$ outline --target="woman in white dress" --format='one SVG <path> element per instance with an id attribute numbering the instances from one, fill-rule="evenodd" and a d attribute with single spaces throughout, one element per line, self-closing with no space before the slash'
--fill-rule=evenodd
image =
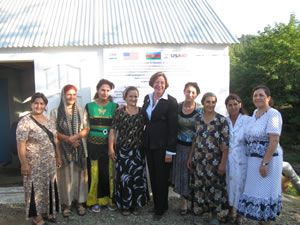
<path id="1" fill-rule="evenodd" d="M 248 165 L 246 181 L 244 191 L 239 201 L 238 209 L 238 213 L 245 217 L 258 221 L 257 225 L 269 225 L 273 219 L 273 222 L 279 214 L 282 206 L 281 197 L 281 178 L 283 158 L 282 151 L 279 142 L 282 126 L 282 118 L 280 112 L 270 106 L 271 97 L 270 90 L 265 86 L 259 86 L 254 89 L 253 98 L 253 102 L 257 108 L 254 112 L 252 118 L 247 125 L 245 133 L 246 134 L 247 150 Z"/>
<path id="2" fill-rule="evenodd" d="M 245 182 L 246 178 L 247 165 L 246 148 L 246 144 L 244 138 L 245 128 L 251 118 L 246 113 L 242 106 L 242 102 L 239 96 L 235 94 L 231 94 L 225 99 L 225 104 L 229 115 L 227 118 L 229 129 L 230 140 L 229 145 L 229 152 L 226 165 L 226 181 L 229 203 L 230 208 L 227 216 L 225 219 L 229 222 L 237 224 L 242 224 L 242 218 L 240 215 L 236 215 L 236 210 L 238 206 L 240 196 L 244 189 Z"/>

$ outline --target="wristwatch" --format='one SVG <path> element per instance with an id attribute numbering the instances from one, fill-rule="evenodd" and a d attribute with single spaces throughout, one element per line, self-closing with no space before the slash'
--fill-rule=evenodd
<path id="1" fill-rule="evenodd" d="M 270 163 L 266 162 L 262 162 L 261 164 L 262 166 L 266 166 Z"/>

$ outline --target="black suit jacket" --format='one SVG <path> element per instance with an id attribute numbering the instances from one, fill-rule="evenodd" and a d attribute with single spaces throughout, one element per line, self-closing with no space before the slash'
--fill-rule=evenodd
<path id="1" fill-rule="evenodd" d="M 168 95 L 168 100 L 164 99 L 160 99 L 157 105 L 153 111 L 152 110 L 151 120 L 149 120 L 146 110 L 150 103 L 149 95 L 146 95 L 144 99 L 144 103 L 142 108 L 144 115 L 146 119 L 145 138 L 144 143 L 144 148 L 151 149 L 163 149 L 172 152 L 176 152 L 177 132 L 178 114 L 177 116 L 178 106 L 177 101 L 173 96 Z"/>

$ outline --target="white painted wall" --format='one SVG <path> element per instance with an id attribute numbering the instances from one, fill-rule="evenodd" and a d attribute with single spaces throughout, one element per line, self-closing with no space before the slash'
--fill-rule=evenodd
<path id="1" fill-rule="evenodd" d="M 79 90 L 79 104 L 83 106 L 92 99 L 95 93 L 97 84 L 100 79 L 104 77 L 113 81 L 117 88 L 122 86 L 137 85 L 129 80 L 124 84 L 120 84 L 118 80 L 114 80 L 109 74 L 114 66 L 114 62 L 108 62 L 107 55 L 103 53 L 114 51 L 121 53 L 124 51 L 145 51 L 160 50 L 165 53 L 180 52 L 189 52 L 194 55 L 186 61 L 186 67 L 189 71 L 183 72 L 185 76 L 172 76 L 173 72 L 166 72 L 170 85 L 168 92 L 180 101 L 184 99 L 183 92 L 184 83 L 191 81 L 197 81 L 200 87 L 201 93 L 197 100 L 199 103 L 203 94 L 208 91 L 213 92 L 217 95 L 218 101 L 216 110 L 225 115 L 226 110 L 224 102 L 229 92 L 229 63 L 228 46 L 224 45 L 192 45 L 188 46 L 168 45 L 154 47 L 150 46 L 132 47 L 120 48 L 120 46 L 107 48 L 80 48 L 60 48 L 28 49 L 0 49 L 0 62 L 10 62 L 31 60 L 34 61 L 35 84 L 36 90 L 45 93 L 49 99 L 48 112 L 53 108 L 58 106 L 61 88 L 66 84 L 70 83 L 76 85 Z M 140 97 L 142 101 L 145 94 L 152 91 L 151 87 L 145 87 L 145 92 L 141 93 Z M 146 74 L 149 78 L 153 73 L 153 67 Z M 157 71 L 161 70 L 158 66 Z"/>

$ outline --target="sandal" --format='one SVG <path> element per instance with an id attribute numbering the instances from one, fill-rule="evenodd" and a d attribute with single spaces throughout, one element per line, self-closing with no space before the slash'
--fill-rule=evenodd
<path id="1" fill-rule="evenodd" d="M 203 225 L 204 223 L 204 218 L 203 220 L 202 216 L 196 216 L 194 219 L 194 220 L 193 224 L 196 225 Z"/>
<path id="2" fill-rule="evenodd" d="M 134 216 L 140 215 L 139 211 L 136 209 L 135 209 L 131 211 L 133 215 L 136 215 Z"/>
<path id="3" fill-rule="evenodd" d="M 123 216 L 129 216 L 130 215 L 130 211 L 126 210 L 125 210 L 121 212 Z"/>
<path id="4" fill-rule="evenodd" d="M 220 221 L 219 223 L 218 219 L 212 219 L 209 223 L 209 225 L 220 225 Z"/>
<path id="5" fill-rule="evenodd" d="M 241 217 L 243 216 L 237 216 L 235 221 L 235 225 L 242 225 L 243 218 Z"/>
<path id="6" fill-rule="evenodd" d="M 52 215 L 49 215 L 43 219 L 51 223 L 56 223 L 56 218 Z"/>
<path id="7" fill-rule="evenodd" d="M 63 212 L 63 216 L 65 217 L 69 217 L 71 214 L 71 210 L 69 208 L 65 208 Z"/>
<path id="8" fill-rule="evenodd" d="M 83 205 L 80 204 L 78 208 L 77 209 L 77 214 L 80 216 L 84 216 L 86 214 L 86 210 Z"/>
<path id="9" fill-rule="evenodd" d="M 233 224 L 235 222 L 236 218 L 236 217 L 228 215 L 225 216 L 220 219 L 221 224 L 222 223 L 226 223 L 224 224 L 228 223 Z"/>
<path id="10" fill-rule="evenodd" d="M 32 219 L 32 224 L 35 225 L 49 225 L 42 219 L 38 221 L 37 221 L 34 219 Z"/>
<path id="11" fill-rule="evenodd" d="M 180 215 L 183 216 L 187 215 L 188 210 L 187 209 L 187 208 L 183 209 L 180 209 Z"/>

